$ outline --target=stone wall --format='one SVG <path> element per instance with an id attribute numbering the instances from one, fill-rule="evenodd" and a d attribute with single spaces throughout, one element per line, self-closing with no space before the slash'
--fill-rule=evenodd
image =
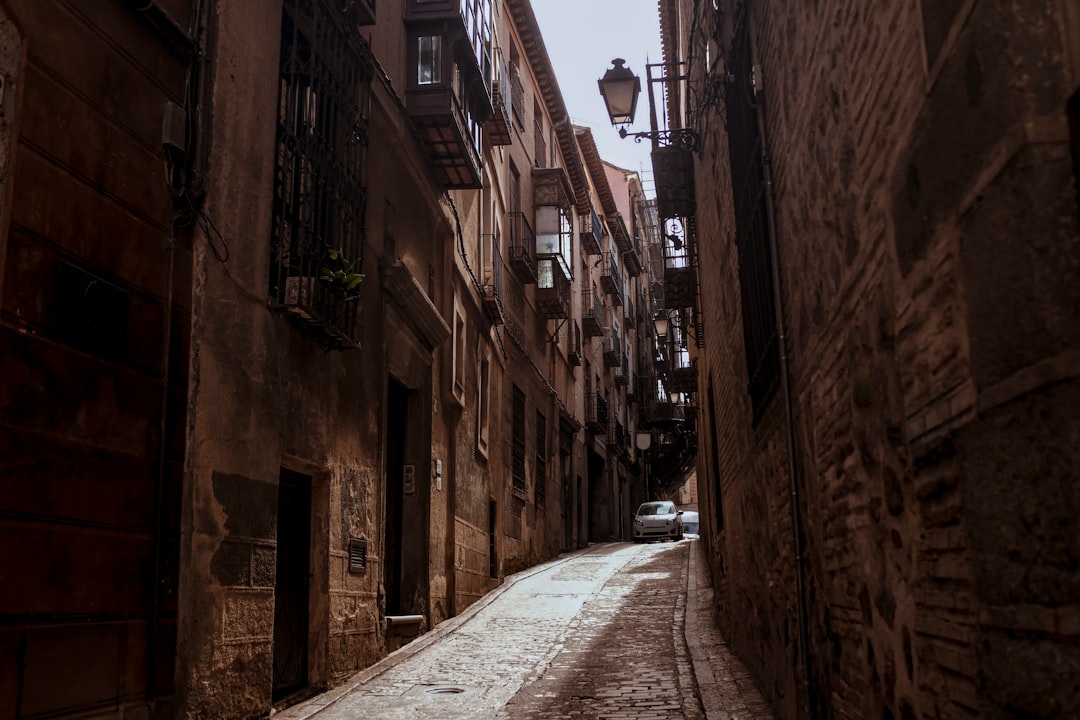
<path id="1" fill-rule="evenodd" d="M 1078 552 L 1075 510 L 1076 422 L 1065 410 L 1077 395 L 1080 231 L 1064 104 L 1080 84 L 1065 2 L 865 3 L 750 2 L 750 33 L 765 85 L 759 101 L 775 166 L 776 221 L 791 372 L 796 458 L 805 544 L 812 701 L 823 718 L 1065 717 L 1080 712 L 1076 689 L 1048 678 L 1077 672 L 1075 574 L 1070 567 Z M 743 342 L 726 136 L 711 98 L 722 80 L 700 78 L 705 145 L 698 159 L 699 204 L 706 376 L 712 379 L 718 427 L 702 446 L 702 508 L 714 507 L 718 488 L 724 502 L 723 528 L 709 516 L 721 624 L 784 718 L 799 716 L 803 704 L 783 397 L 777 395 L 756 427 L 751 422 Z M 720 20 L 718 55 L 728 48 L 737 9 L 729 2 L 718 17 L 709 8 L 699 20 L 705 34 Z M 717 467 L 708 458 L 707 443 L 717 444 Z"/>

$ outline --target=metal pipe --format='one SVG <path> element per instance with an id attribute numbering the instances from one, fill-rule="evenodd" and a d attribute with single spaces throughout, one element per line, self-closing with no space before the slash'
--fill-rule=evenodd
<path id="1" fill-rule="evenodd" d="M 762 104 L 760 66 L 753 65 L 754 96 L 757 100 L 757 117 L 761 148 L 762 178 L 766 204 L 767 230 L 770 254 L 770 267 L 773 283 L 773 300 L 776 320 L 781 390 L 784 402 L 787 461 L 790 484 L 790 506 L 796 566 L 797 617 L 800 649 L 799 655 L 803 668 L 802 685 L 807 718 L 814 718 L 813 692 L 810 677 L 810 662 L 808 616 L 805 576 L 805 550 L 802 540 L 802 522 L 800 502 L 799 473 L 795 447 L 796 443 L 793 400 L 791 388 L 782 295 L 782 282 L 779 260 L 775 204 L 770 153 Z"/>

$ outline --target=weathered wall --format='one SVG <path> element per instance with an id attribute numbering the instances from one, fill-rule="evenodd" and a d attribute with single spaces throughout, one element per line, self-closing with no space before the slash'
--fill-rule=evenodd
<path id="1" fill-rule="evenodd" d="M 1065 409 L 1075 402 L 1080 233 L 1064 108 L 1079 82 L 1068 41 L 1065 2 L 889 3 L 881 8 L 837 0 L 815 3 L 751 2 L 750 32 L 766 84 L 762 105 L 775 165 L 777 218 L 806 544 L 813 692 L 826 717 L 1064 717 L 1079 711 L 1075 689 L 1045 681 L 1079 666 L 1070 636 L 1076 593 L 1070 562 L 1078 550 L 1075 518 L 1076 425 Z M 751 426 L 740 313 L 726 135 L 707 109 L 705 148 L 699 159 L 698 186 L 715 189 L 699 205 L 707 366 L 717 410 L 717 466 L 701 474 L 711 506 L 719 482 L 725 520 L 712 545 L 722 624 L 784 717 L 795 717 L 800 700 L 793 557 L 781 396 L 774 398 L 761 424 Z M 729 43 L 734 7 L 730 2 L 723 17 Z"/>
<path id="2" fill-rule="evenodd" d="M 381 179 L 368 187 L 366 246 L 363 261 L 360 350 L 327 353 L 264 303 L 268 276 L 278 87 L 276 72 L 280 38 L 280 4 L 217 3 L 213 87 L 212 166 L 206 211 L 220 235 L 202 236 L 198 251 L 197 318 L 192 364 L 196 377 L 188 444 L 193 448 L 184 563 L 187 569 L 182 608 L 186 617 L 180 651 L 188 717 L 247 717 L 268 711 L 271 700 L 278 514 L 278 479 L 282 467 L 309 476 L 312 483 L 309 684 L 325 687 L 374 662 L 384 654 L 383 617 L 385 613 L 387 390 L 390 375 L 409 393 L 403 461 L 417 468 L 416 492 L 404 496 L 400 531 L 403 537 L 401 612 L 429 612 L 428 583 L 446 572 L 437 564 L 429 570 L 432 539 L 444 537 L 445 519 L 434 523 L 429 508 L 436 492 L 428 477 L 432 454 L 432 350 L 417 336 L 409 310 L 393 302 L 381 286 L 395 258 L 437 298 L 438 288 L 428 286 L 429 268 L 439 266 L 446 226 L 418 149 L 392 97 L 376 87 L 371 110 L 368 176 Z M 367 568 L 360 574 L 348 572 L 348 538 L 368 540 Z"/>

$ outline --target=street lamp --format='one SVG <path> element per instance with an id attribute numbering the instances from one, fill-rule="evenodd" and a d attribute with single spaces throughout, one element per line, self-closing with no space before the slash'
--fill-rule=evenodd
<path id="1" fill-rule="evenodd" d="M 650 132 L 629 133 L 625 126 L 632 123 L 636 111 L 637 99 L 641 89 L 640 80 L 626 65 L 623 58 L 614 58 L 611 66 L 597 82 L 613 127 L 618 125 L 620 138 L 633 137 L 638 144 L 644 139 L 651 140 L 654 150 L 662 146 L 675 145 L 687 150 L 694 151 L 698 149 L 700 141 L 698 134 L 692 128 L 658 129 L 653 88 L 653 83 L 677 82 L 686 80 L 686 75 L 667 76 L 665 69 L 682 63 L 658 63 L 646 65 L 650 116 Z M 657 70 L 658 75 L 654 77 L 653 70 Z"/>
<path id="2" fill-rule="evenodd" d="M 607 70 L 602 78 L 598 80 L 599 89 L 605 103 L 612 125 L 626 125 L 632 123 L 636 112 L 637 101 L 641 89 L 640 80 L 629 68 L 625 67 L 625 60 L 621 58 L 616 58 L 612 60 L 613 67 Z M 625 137 L 626 131 L 624 126 L 620 131 L 621 136 Z"/>
<path id="3" fill-rule="evenodd" d="M 670 319 L 668 315 L 661 311 L 655 316 L 653 321 L 656 333 L 658 337 L 666 338 L 670 330 Z"/>

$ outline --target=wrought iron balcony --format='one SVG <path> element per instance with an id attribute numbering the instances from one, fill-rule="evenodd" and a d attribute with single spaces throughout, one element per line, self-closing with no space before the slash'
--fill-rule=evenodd
<path id="1" fill-rule="evenodd" d="M 619 457 L 625 455 L 629 447 L 628 438 L 623 425 L 617 418 L 613 416 L 610 421 L 607 439 L 607 447 L 609 454 Z"/>
<path id="2" fill-rule="evenodd" d="M 595 210 L 593 210 L 590 215 L 586 215 L 581 217 L 582 229 L 579 235 L 582 249 L 587 255 L 601 255 L 601 244 L 603 233 L 603 224 Z"/>
<path id="3" fill-rule="evenodd" d="M 493 106 L 493 113 L 483 127 L 493 145 L 511 145 L 513 136 L 511 115 L 512 103 L 512 83 L 510 71 L 510 67 L 506 61 L 501 49 L 496 49 L 495 75 L 492 92 Z"/>
<path id="4" fill-rule="evenodd" d="M 537 281 L 536 300 L 538 312 L 544 317 L 551 319 L 563 319 L 569 317 L 569 306 L 572 286 L 570 276 L 563 264 L 561 256 L 555 255 L 545 255 L 537 258 Z"/>
<path id="5" fill-rule="evenodd" d="M 466 107 L 453 88 L 448 87 L 411 88 L 406 91 L 406 106 L 410 117 L 428 151 L 428 156 L 445 188 L 478 189 L 482 187 L 482 160 L 473 134 L 470 130 L 470 118 Z"/>
<path id="6" fill-rule="evenodd" d="M 604 328 L 603 324 L 604 316 L 604 309 L 599 296 L 594 289 L 589 293 L 583 295 L 583 309 L 582 326 L 586 338 L 598 337 L 604 335 Z"/>
<path id="7" fill-rule="evenodd" d="M 608 433 L 609 417 L 608 403 L 598 391 L 588 392 L 587 390 L 585 398 L 585 412 L 586 418 L 585 425 L 587 429 L 598 435 L 605 435 Z"/>
<path id="8" fill-rule="evenodd" d="M 676 309 L 694 306 L 696 302 L 697 282 L 697 276 L 696 269 L 688 264 L 680 266 L 666 266 L 664 270 L 664 282 L 665 286 L 664 299 L 664 306 L 669 309 Z"/>
<path id="9" fill-rule="evenodd" d="M 614 380 L 616 385 L 627 387 L 629 380 L 629 372 L 625 358 L 624 358 L 622 364 L 614 368 Z"/>
<path id="10" fill-rule="evenodd" d="M 640 276 L 644 269 L 643 258 L 640 237 L 635 236 L 631 249 L 623 254 L 623 262 L 628 274 L 632 277 L 636 277 Z"/>
<path id="11" fill-rule="evenodd" d="M 609 329 L 604 339 L 603 349 L 604 363 L 606 367 L 613 368 L 621 367 L 624 362 L 624 356 L 622 339 L 618 333 Z"/>
<path id="12" fill-rule="evenodd" d="M 512 113 L 522 131 L 525 126 L 525 106 L 524 88 L 519 69 L 516 65 L 510 64 L 510 70 Z"/>
<path id="13" fill-rule="evenodd" d="M 628 297 L 624 307 L 624 320 L 626 324 L 626 327 L 636 327 L 637 323 L 637 316 L 633 300 Z"/>
<path id="14" fill-rule="evenodd" d="M 568 360 L 571 366 L 580 367 L 583 361 L 582 346 L 582 338 L 580 326 L 575 323 L 571 332 L 570 347 L 568 351 Z"/>
<path id="15" fill-rule="evenodd" d="M 527 284 L 536 283 L 537 279 L 537 263 L 535 255 L 535 234 L 524 213 L 520 212 L 510 212 L 508 216 L 510 232 L 510 260 L 511 266 L 522 282 Z"/>
<path id="16" fill-rule="evenodd" d="M 504 287 L 503 282 L 503 262 L 500 250 L 492 235 L 486 235 L 485 238 L 492 249 L 492 255 L 489 265 L 484 270 L 482 287 L 485 310 L 492 323 L 496 325 L 502 325 L 505 321 L 505 310 L 503 302 Z"/>
<path id="17" fill-rule="evenodd" d="M 462 90 L 469 96 L 472 113 L 480 121 L 486 120 L 493 113 L 492 98 L 493 54 L 492 41 L 492 0 L 407 0 L 404 18 L 412 33 L 440 34 L 445 42 L 447 60 L 452 57 L 460 69 Z M 417 67 L 410 48 L 409 66 Z M 452 69 L 443 75 L 445 81 L 454 76 Z"/>
<path id="18" fill-rule="evenodd" d="M 693 153 L 688 149 L 678 145 L 670 145 L 653 150 L 651 154 L 656 192 L 656 201 L 659 218 L 664 219 L 693 216 L 696 210 Z"/>
<path id="19" fill-rule="evenodd" d="M 620 306 L 623 304 L 623 285 L 622 278 L 618 263 L 618 257 L 614 251 L 610 250 L 604 255 L 604 260 L 601 278 L 601 282 L 606 292 L 613 297 L 613 305 Z"/>
<path id="20" fill-rule="evenodd" d="M 620 213 L 617 212 L 613 215 L 608 217 L 607 222 L 610 232 L 620 253 L 628 252 L 633 248 L 632 243 L 625 220 Z"/>

